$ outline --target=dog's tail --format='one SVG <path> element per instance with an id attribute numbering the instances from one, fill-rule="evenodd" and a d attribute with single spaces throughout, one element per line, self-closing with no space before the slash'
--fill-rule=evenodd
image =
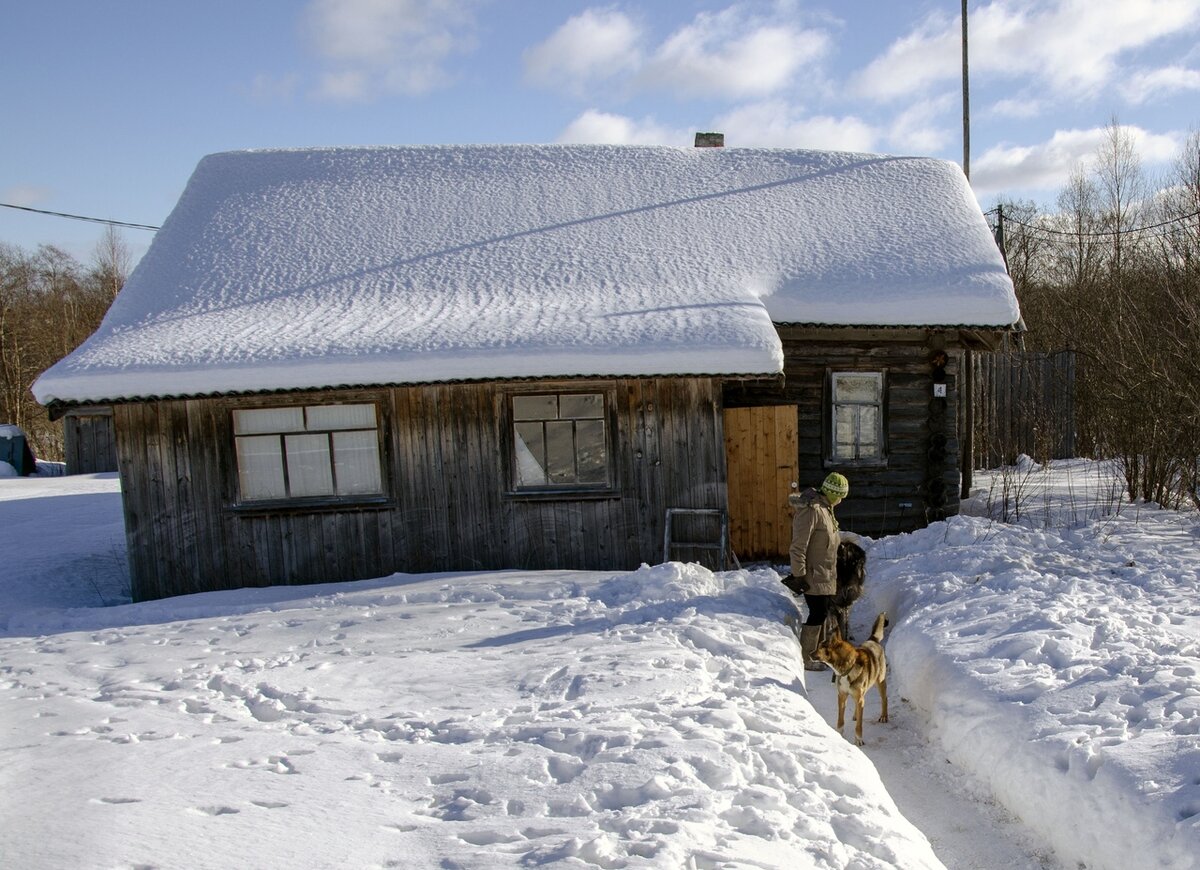
<path id="1" fill-rule="evenodd" d="M 870 639 L 880 644 L 883 639 L 884 629 L 890 624 L 886 612 L 881 612 L 875 620 L 871 634 Z"/>

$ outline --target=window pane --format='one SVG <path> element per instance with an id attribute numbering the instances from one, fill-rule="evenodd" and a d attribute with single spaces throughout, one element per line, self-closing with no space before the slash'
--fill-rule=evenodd
<path id="1" fill-rule="evenodd" d="M 859 458 L 874 458 L 880 456 L 878 410 L 875 406 L 860 407 L 859 450 Z"/>
<path id="2" fill-rule="evenodd" d="M 328 495 L 333 495 L 332 472 L 329 453 L 328 436 L 324 434 L 306 434 L 285 436 L 288 475 L 291 497 L 301 497 Z"/>
<path id="3" fill-rule="evenodd" d="M 854 402 L 873 403 L 878 402 L 880 381 L 877 375 L 856 375 L 843 373 L 835 375 L 835 401 L 840 403 L 845 402 Z"/>
<path id="4" fill-rule="evenodd" d="M 576 479 L 574 439 L 574 423 L 567 421 L 546 422 L 546 464 L 550 483 L 557 484 L 575 483 Z"/>
<path id="5" fill-rule="evenodd" d="M 354 405 L 338 405 L 310 406 L 305 409 L 308 430 L 362 429 L 376 427 L 375 406 L 371 404 L 358 404 Z"/>
<path id="6" fill-rule="evenodd" d="M 237 459 L 239 475 L 239 489 L 242 499 L 247 501 L 280 498 L 286 497 L 280 437 L 271 435 L 243 437 L 236 438 Z"/>
<path id="7" fill-rule="evenodd" d="M 298 407 L 238 410 L 233 411 L 235 435 L 249 434 L 295 432 L 304 431 L 303 409 Z"/>
<path id="8" fill-rule="evenodd" d="M 537 396 L 514 396 L 512 400 L 514 420 L 552 420 L 558 418 L 558 397 L 554 395 L 541 395 Z"/>
<path id="9" fill-rule="evenodd" d="M 541 486 L 547 483 L 545 469 L 543 424 L 535 422 L 515 423 L 516 486 Z"/>
<path id="10" fill-rule="evenodd" d="M 560 418 L 565 419 L 603 418 L 604 406 L 602 394 L 587 394 L 585 395 L 564 395 L 560 397 Z"/>
<path id="11" fill-rule="evenodd" d="M 333 433 L 334 460 L 337 494 L 341 496 L 382 493 L 377 433 L 372 431 L 338 432 Z"/>
<path id="12" fill-rule="evenodd" d="M 607 483 L 607 447 L 605 435 L 605 426 L 603 420 L 584 420 L 576 423 L 576 446 L 578 477 L 579 483 L 594 484 Z"/>
<path id="13" fill-rule="evenodd" d="M 855 423 L 856 417 L 853 408 L 842 406 L 835 409 L 835 434 L 834 454 L 837 459 L 855 459 L 856 441 L 855 433 L 856 429 Z"/>

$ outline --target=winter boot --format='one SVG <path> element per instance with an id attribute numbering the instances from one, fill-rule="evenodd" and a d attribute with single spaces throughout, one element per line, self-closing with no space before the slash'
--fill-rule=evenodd
<path id="1" fill-rule="evenodd" d="M 820 642 L 824 626 L 820 625 L 802 625 L 800 635 L 800 644 L 805 671 L 822 671 L 826 669 L 826 665 L 812 657 Z"/>

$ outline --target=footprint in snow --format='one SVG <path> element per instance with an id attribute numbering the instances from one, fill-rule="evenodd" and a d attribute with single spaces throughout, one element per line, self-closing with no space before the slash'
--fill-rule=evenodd
<path id="1" fill-rule="evenodd" d="M 226 806 L 210 806 L 208 807 L 196 807 L 190 811 L 214 817 L 224 815 L 239 814 L 241 810 Z"/>

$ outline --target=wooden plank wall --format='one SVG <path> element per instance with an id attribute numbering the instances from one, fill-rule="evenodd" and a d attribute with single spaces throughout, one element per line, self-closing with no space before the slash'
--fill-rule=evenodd
<path id="1" fill-rule="evenodd" d="M 957 432 L 958 373 L 963 353 L 956 332 L 915 330 L 827 330 L 779 326 L 786 360 L 783 384 L 729 384 L 723 399 L 727 407 L 789 403 L 797 406 L 800 489 L 818 485 L 829 471 L 838 470 L 850 479 L 850 497 L 836 509 L 842 529 L 874 537 L 917 529 L 926 525 L 935 506 L 928 490 L 931 478 L 943 481 L 946 501 L 940 509 L 947 514 L 957 513 L 959 500 L 959 442 Z M 886 371 L 886 436 L 888 452 L 886 465 L 857 467 L 826 464 L 828 412 L 825 381 L 828 371 Z M 941 348 L 947 350 L 947 397 L 943 413 L 931 413 L 933 385 L 930 357 Z M 940 433 L 946 437 L 945 457 L 935 461 L 930 459 L 931 436 Z"/>
<path id="2" fill-rule="evenodd" d="M 223 399 L 180 400 L 117 405 L 114 409 L 134 599 L 141 600 L 215 589 L 370 578 L 398 572 L 518 569 L 630 569 L 660 562 L 666 507 L 726 508 L 726 487 L 719 384 L 711 379 L 665 378 L 538 384 L 547 391 L 600 388 L 614 397 L 616 490 L 608 495 L 545 500 L 509 495 L 501 417 L 506 385 L 451 385 Z M 234 407 L 378 400 L 385 419 L 385 463 L 390 490 L 389 504 L 369 508 L 296 511 L 238 510 L 231 416 Z M 675 555 L 715 565 L 716 553 L 699 550 Z"/>
<path id="3" fill-rule="evenodd" d="M 1024 453 L 1041 462 L 1051 459 L 1071 458 L 1076 455 L 1076 437 L 1074 403 L 1076 364 L 1074 351 L 1062 351 L 1050 354 L 1012 350 L 974 354 L 975 449 L 974 468 L 991 468 L 1014 463 L 1019 454 Z"/>
<path id="4" fill-rule="evenodd" d="M 66 469 L 66 474 L 79 474 L 118 471 L 118 464 L 111 409 L 98 408 L 94 410 L 71 412 L 65 415 L 63 421 L 64 449 Z"/>

